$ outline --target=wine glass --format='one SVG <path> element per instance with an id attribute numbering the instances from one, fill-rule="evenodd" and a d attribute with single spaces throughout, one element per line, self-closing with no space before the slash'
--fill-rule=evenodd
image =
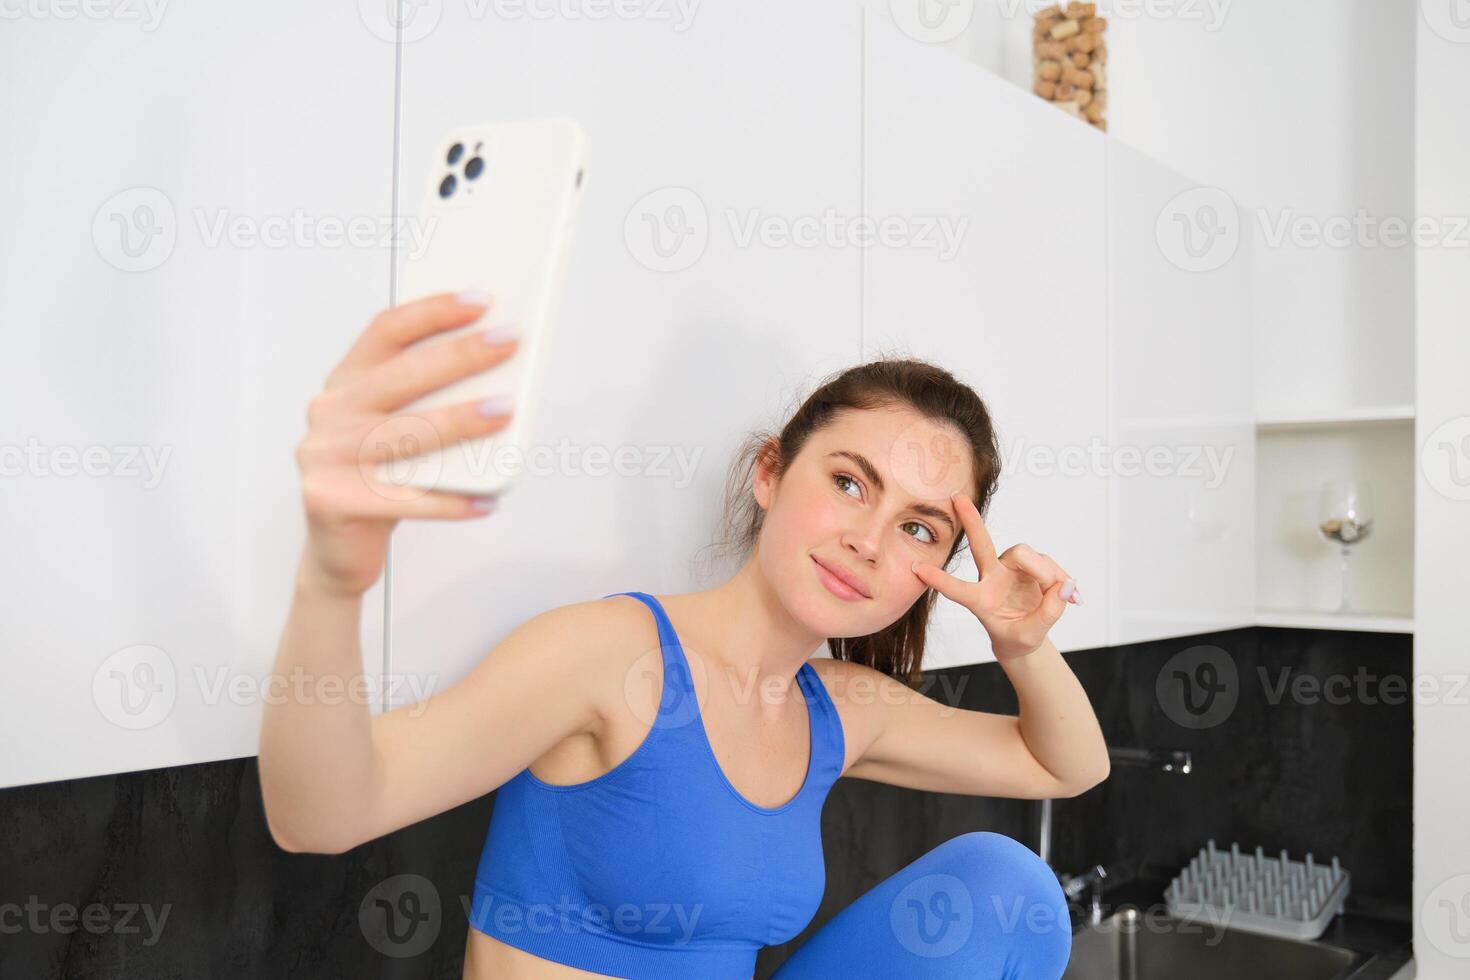
<path id="1" fill-rule="evenodd" d="M 1348 559 L 1350 547 L 1363 540 L 1371 531 L 1373 506 L 1371 490 L 1367 481 L 1346 479 L 1328 481 L 1323 484 L 1320 501 L 1320 520 L 1318 529 L 1324 538 L 1340 545 L 1342 577 L 1342 597 L 1334 614 L 1349 615 L 1359 612 L 1355 603 Z"/>

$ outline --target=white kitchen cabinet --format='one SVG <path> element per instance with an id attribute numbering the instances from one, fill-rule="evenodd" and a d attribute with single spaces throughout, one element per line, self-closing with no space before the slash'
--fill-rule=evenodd
<path id="1" fill-rule="evenodd" d="M 886 4 L 869 7 L 865 91 L 866 116 L 865 157 L 866 214 L 916 232 L 891 246 L 875 246 L 865 254 L 863 354 L 895 351 L 935 361 L 975 387 L 993 416 L 1005 465 L 986 522 L 998 551 L 1024 541 L 1063 564 L 1076 578 L 1084 603 L 1070 606 L 1052 633 L 1061 650 L 1106 645 L 1109 592 L 1107 555 L 1107 478 L 1083 465 L 1070 472 L 1068 459 L 1106 438 L 1107 284 L 1104 190 L 1105 137 L 973 64 L 910 37 L 889 20 Z M 985 633 L 969 612 L 942 598 L 937 607 L 925 664 L 939 668 L 993 659 Z M 952 246 L 925 247 L 917 231 L 925 221 L 959 230 Z M 954 574 L 976 578 L 975 563 L 966 549 Z"/>
<path id="2" fill-rule="evenodd" d="M 977 387 L 995 416 L 1007 465 L 987 523 L 1000 550 L 1022 540 L 1055 557 L 1074 574 L 1086 603 L 1069 607 L 1053 636 L 1062 650 L 1098 647 L 1249 625 L 1254 614 L 1254 419 L 1252 405 L 1250 241 L 1233 218 L 1235 241 L 1195 258 L 1178 246 L 1176 218 L 1201 221 L 1202 209 L 1236 207 L 1226 196 L 1198 192 L 1195 183 L 989 73 L 907 35 L 879 6 L 871 8 L 867 41 L 865 204 L 872 217 L 969 219 L 952 256 L 906 244 L 869 250 L 864 269 L 864 353 L 904 349 L 950 367 Z M 991 658 L 970 614 L 941 601 L 932 655 L 936 667 Z"/>

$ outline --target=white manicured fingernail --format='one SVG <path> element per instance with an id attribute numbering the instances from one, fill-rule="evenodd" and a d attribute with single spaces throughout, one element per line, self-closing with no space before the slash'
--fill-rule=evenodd
<path id="1" fill-rule="evenodd" d="M 494 417 L 509 414 L 513 406 L 513 399 L 507 396 L 500 395 L 487 398 L 479 404 L 478 410 L 481 415 L 487 417 Z"/>
<path id="2" fill-rule="evenodd" d="M 484 290 L 474 289 L 467 289 L 456 294 L 456 301 L 464 305 L 479 306 L 488 306 L 491 300 L 490 294 Z"/>
<path id="3" fill-rule="evenodd" d="M 518 333 L 517 324 L 502 324 L 486 329 L 483 333 L 484 339 L 489 343 L 496 344 L 508 342 L 516 337 Z"/>
<path id="4" fill-rule="evenodd" d="M 1062 587 L 1059 593 L 1060 597 L 1066 600 L 1070 600 L 1073 596 L 1076 590 L 1075 580 L 1069 578 Z"/>

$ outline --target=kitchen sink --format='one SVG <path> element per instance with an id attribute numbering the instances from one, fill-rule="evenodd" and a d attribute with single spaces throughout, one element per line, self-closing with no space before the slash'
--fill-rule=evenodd
<path id="1" fill-rule="evenodd" d="M 1344 980 L 1369 956 L 1364 953 L 1318 941 L 1293 940 L 1228 929 L 1206 919 L 1183 921 L 1154 910 L 1146 916 L 1133 907 L 1124 907 L 1099 923 L 1082 926 L 1074 932 L 1071 958 L 1062 980 L 1214 980 Z"/>

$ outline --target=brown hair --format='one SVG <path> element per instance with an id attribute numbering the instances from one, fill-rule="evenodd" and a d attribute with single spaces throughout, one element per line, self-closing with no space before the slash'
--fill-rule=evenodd
<path id="1" fill-rule="evenodd" d="M 829 376 L 804 401 L 777 434 L 761 430 L 748 436 L 728 474 L 721 520 L 722 532 L 715 550 L 744 562 L 757 542 L 765 516 L 751 489 L 756 462 L 768 456 L 774 476 L 781 476 L 815 432 L 832 423 L 837 412 L 907 405 L 926 417 L 954 423 L 969 444 L 976 474 L 971 498 L 983 516 L 998 485 L 1002 459 L 990 414 L 977 393 L 946 370 L 924 360 L 884 355 Z M 916 688 L 920 680 L 927 623 L 939 594 L 931 588 L 897 621 L 878 633 L 860 637 L 828 638 L 832 658 L 864 664 Z M 947 571 L 966 538 L 961 531 L 942 565 Z"/>

